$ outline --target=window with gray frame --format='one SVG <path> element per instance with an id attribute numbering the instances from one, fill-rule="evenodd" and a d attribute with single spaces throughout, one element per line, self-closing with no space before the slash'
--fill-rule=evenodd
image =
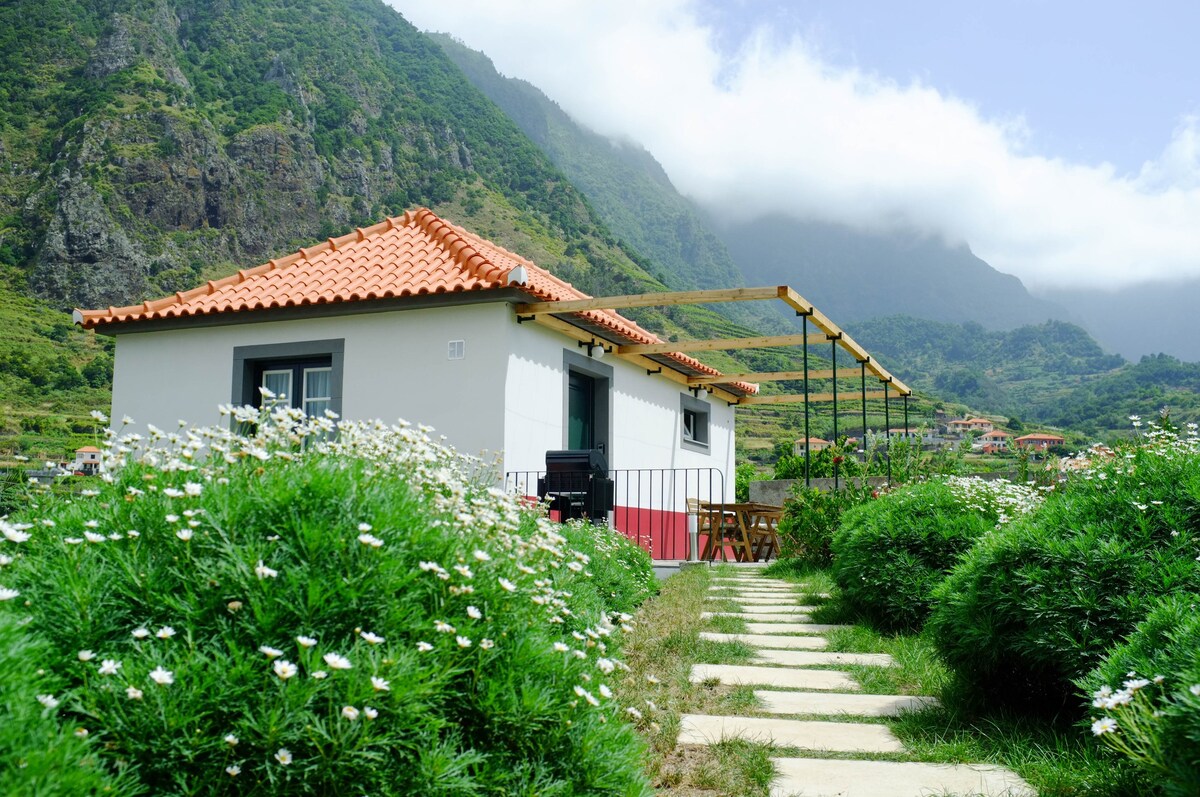
<path id="1" fill-rule="evenodd" d="M 706 402 L 686 394 L 681 394 L 680 417 L 680 444 L 682 448 L 699 452 L 708 453 L 710 449 L 710 416 L 711 406 Z"/>
<path id="2" fill-rule="evenodd" d="M 231 401 L 236 405 L 262 406 L 262 388 L 266 388 L 281 402 L 285 397 L 288 404 L 302 410 L 309 416 L 320 416 L 327 410 L 342 414 L 344 338 L 290 343 L 234 347 Z"/>

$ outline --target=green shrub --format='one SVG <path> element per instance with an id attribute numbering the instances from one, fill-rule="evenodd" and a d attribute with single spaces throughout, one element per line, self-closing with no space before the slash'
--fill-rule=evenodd
<path id="1" fill-rule="evenodd" d="M 784 502 L 784 512 L 777 529 L 780 540 L 781 557 L 799 560 L 808 564 L 821 566 L 828 565 L 832 559 L 831 545 L 833 536 L 845 511 L 867 499 L 870 494 L 850 487 L 837 491 L 823 491 L 798 485 L 792 488 L 792 495 Z"/>
<path id="2" fill-rule="evenodd" d="M 940 650 L 964 684 L 990 703 L 1039 710 L 1079 709 L 1073 682 L 1098 664 L 1111 646 L 1132 632 L 1161 595 L 1200 590 L 1200 568 L 1195 559 L 1200 526 L 1200 464 L 1195 437 L 1183 441 L 1161 436 L 1073 478 L 1063 489 L 1053 491 L 1039 512 L 979 541 L 935 592 L 935 609 L 928 622 Z"/>
<path id="3" fill-rule="evenodd" d="M 909 630 L 919 628 L 929 613 L 932 593 L 964 551 L 989 530 L 1008 520 L 1012 513 L 1028 511 L 1037 501 L 1029 489 L 1006 483 L 953 477 L 907 486 L 847 511 L 832 541 L 834 575 L 846 601 L 862 616 L 884 630 Z"/>
<path id="4" fill-rule="evenodd" d="M 537 516 L 415 428 L 342 423 L 329 441 L 330 421 L 299 421 L 290 410 L 276 410 L 270 420 L 238 410 L 239 420 L 256 422 L 261 435 L 251 439 L 212 429 L 153 436 L 144 449 L 131 437 L 116 441 L 117 466 L 103 483 L 73 499 L 46 495 L 25 515 L 5 523 L 0 548 L 15 560 L 3 569 L 4 585 L 20 592 L 20 601 L 0 602 L 0 612 L 31 617 L 27 630 L 48 640 L 37 667 L 62 680 L 70 697 L 57 711 L 66 728 L 84 727 L 109 766 L 128 761 L 145 789 L 152 794 L 646 794 L 641 746 L 607 683 L 616 667 L 615 628 L 653 584 L 644 555 L 606 529 L 568 530 Z M 588 543 L 593 556 L 574 548 L 568 538 Z"/>
<path id="5" fill-rule="evenodd" d="M 0 793 L 8 797 L 69 797 L 104 794 L 136 795 L 144 793 L 130 773 L 110 772 L 99 760 L 97 739 L 93 736 L 76 734 L 76 726 L 59 722 L 58 714 L 74 701 L 62 677 L 38 669 L 49 656 L 50 644 L 24 626 L 17 613 L 0 611 L 0 723 Z M 7 578 L 4 568 L 0 568 L 0 577 Z"/>
<path id="6" fill-rule="evenodd" d="M 1092 733 L 1143 768 L 1152 781 L 1163 785 L 1168 794 L 1183 797 L 1200 793 L 1200 616 L 1197 612 L 1200 595 L 1186 594 L 1165 599 L 1126 642 L 1113 649 L 1101 665 L 1078 684 L 1093 697 Z"/>

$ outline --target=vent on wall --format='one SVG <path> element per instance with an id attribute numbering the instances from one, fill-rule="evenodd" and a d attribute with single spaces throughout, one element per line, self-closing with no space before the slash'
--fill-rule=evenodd
<path id="1" fill-rule="evenodd" d="M 460 360 L 465 358 L 465 340 L 452 340 L 448 342 L 448 360 Z"/>

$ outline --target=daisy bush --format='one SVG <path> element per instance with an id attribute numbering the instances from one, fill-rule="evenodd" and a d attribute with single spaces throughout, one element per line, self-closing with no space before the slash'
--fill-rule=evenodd
<path id="1" fill-rule="evenodd" d="M 980 539 L 934 593 L 935 608 L 928 622 L 937 646 L 964 684 L 991 704 L 1004 704 L 1042 711 L 1079 710 L 1081 703 L 1074 682 L 1099 664 L 1112 647 L 1133 631 L 1163 595 L 1200 591 L 1200 440 L 1194 427 L 1182 434 L 1151 428 L 1136 443 L 1105 459 L 1095 457 L 1091 465 L 1050 494 L 1040 510 Z"/>
<path id="2" fill-rule="evenodd" d="M 495 488 L 488 472 L 432 441 L 424 428 L 304 418 L 291 410 L 228 410 L 252 435 L 214 428 L 111 435 L 103 482 L 68 499 L 45 493 L 0 526 L 0 588 L 13 594 L 0 602 L 0 620 L 43 642 L 21 654 L 27 670 L 55 678 L 53 708 L 38 704 L 62 731 L 87 733 L 79 761 L 100 759 L 109 773 L 132 772 L 148 794 L 645 794 L 641 747 L 610 684 L 621 667 L 616 641 L 631 620 L 629 610 L 652 589 L 649 561 L 611 532 L 593 527 L 565 529 Z"/>
<path id="3" fill-rule="evenodd" d="M 862 616 L 886 631 L 919 629 L 930 611 L 932 593 L 961 555 L 986 533 L 1034 510 L 1041 502 L 1040 490 L 1003 481 L 986 481 L 978 478 L 947 477 L 906 486 L 845 511 L 832 541 L 833 573 L 847 602 Z"/>
<path id="4" fill-rule="evenodd" d="M 1180 796 L 1200 794 L 1200 616 L 1197 612 L 1200 594 L 1183 594 L 1165 599 L 1125 643 L 1116 647 L 1096 670 L 1078 683 L 1091 697 L 1091 713 L 1088 723 L 1092 733 L 1117 752 L 1129 758 L 1146 771 L 1149 781 L 1162 784 L 1167 794 Z"/>

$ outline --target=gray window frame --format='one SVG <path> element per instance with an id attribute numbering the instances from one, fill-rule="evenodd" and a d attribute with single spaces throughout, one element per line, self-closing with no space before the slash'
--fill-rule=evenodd
<path id="1" fill-rule="evenodd" d="M 711 454 L 711 424 L 712 406 L 707 402 L 685 393 L 680 395 L 679 432 L 680 448 L 706 454 Z M 701 423 L 703 435 L 690 439 L 685 436 L 685 412 L 693 412 Z"/>
<path id="2" fill-rule="evenodd" d="M 257 388 L 253 375 L 255 367 L 266 362 L 307 357 L 330 356 L 330 404 L 329 409 L 341 416 L 343 412 L 342 405 L 345 339 L 329 339 L 273 344 L 265 344 L 233 347 L 231 403 L 236 406 L 255 404 L 255 392 Z"/>

